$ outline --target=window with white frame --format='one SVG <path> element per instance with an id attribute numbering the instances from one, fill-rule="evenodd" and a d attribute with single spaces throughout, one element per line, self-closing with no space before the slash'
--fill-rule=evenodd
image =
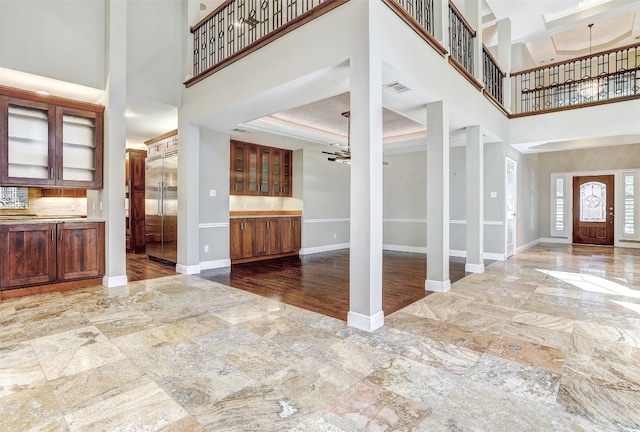
<path id="1" fill-rule="evenodd" d="M 638 223 L 639 216 L 638 213 L 638 202 L 640 194 L 638 182 L 639 176 L 639 172 L 626 172 L 622 174 L 623 190 L 623 217 L 622 238 L 631 239 L 636 239 L 640 238 L 639 234 Z"/>
<path id="2" fill-rule="evenodd" d="M 566 203 L 567 197 L 566 189 L 567 185 L 566 175 L 553 174 L 551 178 L 551 236 L 567 236 L 566 211 L 567 207 Z"/>

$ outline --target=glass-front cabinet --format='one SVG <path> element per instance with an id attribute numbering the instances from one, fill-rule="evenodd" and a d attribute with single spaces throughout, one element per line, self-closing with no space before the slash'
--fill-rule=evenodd
<path id="1" fill-rule="evenodd" d="M 274 196 L 291 196 L 292 151 L 237 141 L 231 141 L 230 190 L 230 195 L 251 195 Z"/>
<path id="2" fill-rule="evenodd" d="M 66 101 L 22 91 L 0 87 L 0 180 L 2 184 L 28 186 L 51 186 L 96 189 L 103 188 L 103 113 L 104 107 L 80 102 Z"/>

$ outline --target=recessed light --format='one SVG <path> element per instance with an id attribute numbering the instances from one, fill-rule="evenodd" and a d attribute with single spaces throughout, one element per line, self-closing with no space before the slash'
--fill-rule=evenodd
<path id="1" fill-rule="evenodd" d="M 125 112 L 125 117 L 128 118 L 132 118 L 138 116 L 135 113 L 128 111 Z"/>

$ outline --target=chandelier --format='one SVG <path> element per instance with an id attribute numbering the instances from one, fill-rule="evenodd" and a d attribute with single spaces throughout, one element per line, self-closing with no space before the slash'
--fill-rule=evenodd
<path id="1" fill-rule="evenodd" d="M 598 78 L 592 78 L 588 76 L 584 76 L 579 84 L 577 90 L 579 95 L 583 98 L 587 99 L 591 99 L 597 96 L 600 92 L 600 87 L 599 83 Z M 592 52 L 592 28 L 594 24 L 588 24 L 589 32 L 589 57 L 588 61 L 592 62 L 591 56 Z"/>

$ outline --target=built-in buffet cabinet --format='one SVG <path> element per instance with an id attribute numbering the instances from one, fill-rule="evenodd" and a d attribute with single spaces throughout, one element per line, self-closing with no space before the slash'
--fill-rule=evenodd
<path id="1" fill-rule="evenodd" d="M 230 217 L 230 257 L 232 263 L 240 263 L 287 256 L 298 254 L 301 247 L 301 217 L 289 215 L 273 215 L 264 216 Z M 243 212 L 235 212 L 239 215 Z"/>
<path id="2" fill-rule="evenodd" d="M 82 287 L 102 283 L 100 278 L 104 275 L 105 257 L 105 237 L 104 222 L 84 221 L 77 219 L 67 221 L 51 219 L 40 222 L 18 223 L 0 222 L 0 247 L 3 252 L 0 256 L 0 298 Z"/>
<path id="3" fill-rule="evenodd" d="M 0 86 L 0 183 L 4 185 L 35 186 L 50 186 L 68 188 L 101 189 L 103 185 L 103 106 L 48 96 L 17 89 Z"/>
<path id="4" fill-rule="evenodd" d="M 288 197 L 292 197 L 292 151 L 288 150 L 231 140 L 230 195 L 252 195 Z"/>

